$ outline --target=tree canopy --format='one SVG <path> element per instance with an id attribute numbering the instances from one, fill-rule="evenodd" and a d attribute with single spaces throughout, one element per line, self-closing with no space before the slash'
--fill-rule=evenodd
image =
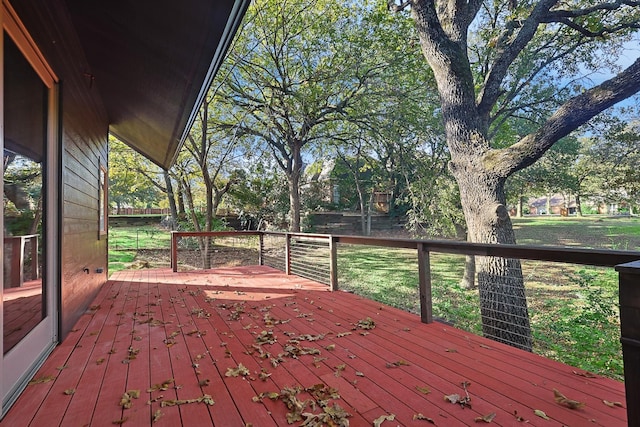
<path id="1" fill-rule="evenodd" d="M 465 3 L 452 0 L 407 0 L 397 4 L 390 1 L 389 8 L 400 12 L 409 9 L 419 36 L 423 55 L 433 71 L 439 94 L 446 138 L 451 156 L 449 167 L 458 184 L 462 205 L 471 241 L 490 243 L 516 243 L 506 205 L 505 182 L 514 173 L 536 162 L 557 142 L 603 111 L 640 90 L 640 58 L 606 82 L 589 87 L 577 77 L 583 72 L 610 65 L 623 44 L 640 26 L 640 4 L 633 0 L 594 3 L 579 1 L 540 0 L 527 2 L 471 0 Z M 483 257 L 477 264 L 484 334 L 526 349 L 531 349 L 531 336 L 521 268 L 518 260 Z M 499 138 L 503 125 L 526 120 L 530 125 L 525 133 Z"/>

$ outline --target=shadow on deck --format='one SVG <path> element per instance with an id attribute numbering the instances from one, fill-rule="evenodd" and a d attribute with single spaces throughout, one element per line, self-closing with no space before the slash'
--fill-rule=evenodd
<path id="1" fill-rule="evenodd" d="M 419 317 L 346 292 L 328 292 L 329 287 L 266 267 L 253 266 L 174 274 L 168 269 L 125 271 L 114 274 L 67 338 L 57 347 L 2 422 L 0 426 L 101 426 L 119 424 L 134 426 L 281 426 L 300 416 L 294 425 L 328 425 L 331 416 L 337 426 L 346 411 L 350 426 L 370 426 L 382 416 L 395 417 L 381 425 L 477 425 L 477 418 L 494 415 L 491 425 L 522 425 L 619 426 L 627 425 L 625 409 L 602 402 L 625 402 L 624 384 L 609 379 L 590 376 L 571 367 L 470 334 L 440 323 L 422 324 Z M 554 388 L 585 405 L 582 409 L 570 409 L 554 401 Z M 443 397 L 456 394 L 465 399 L 468 393 L 469 405 L 449 402 Z M 551 420 L 545 420 L 535 413 L 540 410 Z"/>

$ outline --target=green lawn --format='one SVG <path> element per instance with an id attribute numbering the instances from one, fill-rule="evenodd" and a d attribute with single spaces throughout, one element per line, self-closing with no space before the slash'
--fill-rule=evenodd
<path id="1" fill-rule="evenodd" d="M 536 352 L 586 370 L 619 379 L 623 376 L 619 331 L 617 275 L 613 269 L 585 267 L 567 264 L 523 260 L 523 271 Z M 419 313 L 417 258 L 415 251 L 409 250 L 339 245 L 338 256 L 339 283 L 341 288 L 408 311 Z M 539 217 L 513 220 L 518 242 L 524 244 L 587 247 L 638 250 L 640 246 L 640 220 L 633 218 L 588 218 Z M 463 329 L 479 334 L 482 330 L 477 290 L 463 289 L 459 284 L 464 270 L 464 256 L 431 253 L 432 296 L 434 316 Z"/>
<path id="2" fill-rule="evenodd" d="M 168 263 L 171 238 L 170 232 L 155 226 L 142 226 L 138 227 L 110 227 L 108 236 L 109 248 L 109 273 L 111 273 L 125 269 L 132 268 L 139 259 L 140 254 L 144 253 L 157 255 L 164 253 L 163 257 Z"/>

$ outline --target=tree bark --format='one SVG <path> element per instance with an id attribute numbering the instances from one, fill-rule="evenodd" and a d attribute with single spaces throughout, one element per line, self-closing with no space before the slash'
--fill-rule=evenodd
<path id="1" fill-rule="evenodd" d="M 517 209 L 516 216 L 516 217 L 521 218 L 523 217 L 523 200 L 524 198 L 522 194 L 519 194 L 518 197 L 518 201 L 516 211 Z"/>
<path id="2" fill-rule="evenodd" d="M 172 181 L 169 173 L 167 169 L 163 169 L 163 174 L 167 191 L 167 196 L 169 204 L 171 215 L 171 230 L 175 230 L 177 226 L 178 220 L 178 216 L 176 202 L 175 194 L 174 194 Z"/>
<path id="3" fill-rule="evenodd" d="M 465 266 L 464 270 L 463 277 L 460 284 L 463 289 L 471 290 L 476 288 L 476 283 L 475 278 L 476 270 L 475 255 L 465 255 Z"/>
<path id="4" fill-rule="evenodd" d="M 507 148 L 492 148 L 488 136 L 491 114 L 504 90 L 503 84 L 511 65 L 535 36 L 541 22 L 557 22 L 570 25 L 557 14 L 567 13 L 552 9 L 558 0 L 539 0 L 533 3 L 529 16 L 517 21 L 518 31 L 498 49 L 477 92 L 468 55 L 467 33 L 482 5 L 482 0 L 457 1 L 453 0 L 412 0 L 402 3 L 402 8 L 410 4 L 423 54 L 433 71 L 439 92 L 446 139 L 451 155 L 450 168 L 459 185 L 463 209 L 471 242 L 515 244 L 515 237 L 505 204 L 504 182 L 510 175 L 533 164 L 558 141 L 606 109 L 640 91 L 640 58 L 614 77 L 569 99 L 535 130 Z M 476 261 L 478 285 L 480 292 L 483 332 L 489 337 L 530 351 L 532 341 L 520 261 L 515 259 L 479 257 Z"/>
<path id="5" fill-rule="evenodd" d="M 583 215 L 581 202 L 581 198 L 579 193 L 578 192 L 575 196 L 576 200 L 576 214 L 578 217 L 582 217 Z"/>
<path id="6" fill-rule="evenodd" d="M 475 261 L 479 293 L 483 335 L 491 339 L 528 351 L 532 350 L 532 339 L 520 259 L 476 256 Z M 455 174 L 460 190 L 462 204 L 466 219 L 470 241 L 474 242 L 515 244 L 515 235 L 505 203 L 506 199 L 504 192 L 504 179 L 497 180 L 484 170 L 472 174 L 459 172 Z"/>
<path id="7" fill-rule="evenodd" d="M 300 180 L 302 173 L 302 167 L 303 165 L 301 153 L 301 145 L 295 142 L 292 145 L 291 168 L 288 176 L 290 207 L 290 226 L 289 228 L 291 232 L 299 232 L 301 224 L 301 209 L 300 186 Z"/>

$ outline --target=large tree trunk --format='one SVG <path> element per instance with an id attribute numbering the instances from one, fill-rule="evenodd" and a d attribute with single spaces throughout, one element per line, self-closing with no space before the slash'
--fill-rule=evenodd
<path id="1" fill-rule="evenodd" d="M 178 218 L 177 208 L 175 194 L 174 194 L 172 181 L 168 170 L 163 169 L 163 174 L 167 191 L 167 196 L 170 208 L 171 216 L 171 230 L 175 230 L 177 228 Z"/>
<path id="2" fill-rule="evenodd" d="M 483 335 L 487 337 L 529 351 L 533 348 L 523 276 L 519 259 L 495 257 L 483 257 L 477 256 L 475 262 L 480 299 Z M 473 173 L 454 173 L 460 189 L 461 199 L 469 234 L 469 240 L 473 242 L 515 244 L 515 237 L 510 219 L 505 205 L 504 180 L 497 180 L 484 171 L 477 171 Z"/>
<path id="3" fill-rule="evenodd" d="M 289 228 L 291 232 L 299 232 L 301 224 L 301 209 L 300 186 L 300 180 L 302 173 L 302 165 L 303 167 L 301 152 L 301 148 L 299 145 L 294 143 L 293 146 L 291 171 L 288 176 L 289 186 L 290 212 L 290 226 Z"/>
<path id="4" fill-rule="evenodd" d="M 521 218 L 523 217 L 523 200 L 524 198 L 522 194 L 519 194 L 518 197 L 518 201 L 516 211 L 516 217 Z"/>
<path id="5" fill-rule="evenodd" d="M 581 198 L 579 193 L 576 193 L 575 197 L 576 199 L 576 214 L 578 217 L 582 217 L 583 215 L 581 203 Z"/>

